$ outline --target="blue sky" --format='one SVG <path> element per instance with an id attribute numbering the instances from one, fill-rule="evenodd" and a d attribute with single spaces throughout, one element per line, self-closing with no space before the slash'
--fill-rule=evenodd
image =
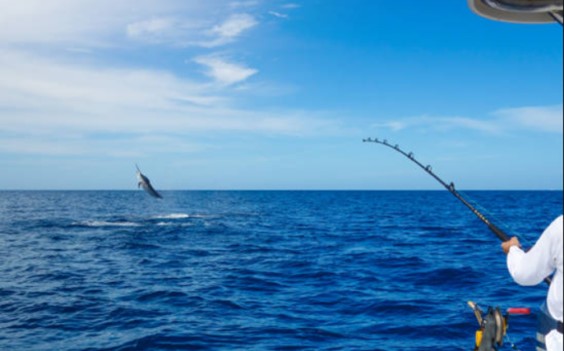
<path id="1" fill-rule="evenodd" d="M 410 151 L 447 181 L 454 181 L 459 189 L 563 189 L 562 94 L 562 28 L 558 25 L 524 25 L 491 21 L 473 14 L 464 1 L 401 2 L 397 1 L 287 1 L 171 0 L 149 1 L 127 0 L 35 0 L 15 1 L 0 0 L 0 189 L 136 189 L 135 162 L 159 189 L 440 189 L 440 185 L 400 155 L 378 145 L 361 143 L 364 137 L 381 137 Z"/>

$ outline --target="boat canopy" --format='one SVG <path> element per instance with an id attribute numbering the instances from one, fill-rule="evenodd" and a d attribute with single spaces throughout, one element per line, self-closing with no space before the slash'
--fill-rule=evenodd
<path id="1" fill-rule="evenodd" d="M 564 0 L 468 0 L 468 4 L 472 11 L 483 17 L 495 20 L 518 23 L 549 23 L 558 22 L 562 25 L 563 13 L 563 4 Z"/>

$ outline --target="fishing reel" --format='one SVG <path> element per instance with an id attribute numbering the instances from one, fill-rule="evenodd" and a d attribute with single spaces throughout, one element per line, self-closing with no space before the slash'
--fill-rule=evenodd
<path id="1" fill-rule="evenodd" d="M 468 304 L 472 309 L 477 319 L 480 326 L 475 335 L 475 346 L 474 351 L 497 351 L 503 344 L 504 338 L 506 334 L 508 325 L 508 314 L 503 315 L 499 307 L 492 308 L 491 305 L 485 313 L 485 315 L 475 302 L 469 301 Z"/>
<path id="2" fill-rule="evenodd" d="M 508 308 L 505 315 L 503 315 L 499 307 L 489 307 L 485 314 L 478 306 L 477 304 L 468 300 L 468 304 L 472 309 L 480 326 L 475 335 L 475 346 L 474 351 L 498 351 L 502 346 L 507 333 L 509 315 L 530 315 L 531 312 L 529 308 Z M 514 349 L 518 350 L 514 344 L 510 343 L 510 346 Z"/>

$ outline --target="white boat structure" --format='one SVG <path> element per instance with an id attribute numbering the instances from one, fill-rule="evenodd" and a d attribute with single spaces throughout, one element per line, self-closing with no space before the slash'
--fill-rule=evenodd
<path id="1" fill-rule="evenodd" d="M 563 0 L 468 0 L 468 4 L 472 11 L 481 16 L 487 18 L 494 20 L 517 23 L 521 23 L 538 24 L 559 22 L 562 26 L 563 20 Z"/>

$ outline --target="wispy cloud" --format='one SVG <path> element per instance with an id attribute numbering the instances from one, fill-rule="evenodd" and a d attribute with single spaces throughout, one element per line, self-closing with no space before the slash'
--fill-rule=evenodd
<path id="1" fill-rule="evenodd" d="M 83 0 L 79 2 L 71 0 L 27 0 L 23 2 L 2 1 L 0 15 L 0 44 L 16 44 L 21 43 L 36 44 L 63 45 L 78 48 L 100 48 L 124 45 L 130 40 L 155 44 L 170 44 L 180 46 L 193 46 L 214 47 L 234 42 L 242 33 L 259 24 L 255 17 L 248 13 L 232 13 L 240 8 L 252 9 L 251 2 L 241 2 L 239 6 L 231 6 L 235 3 L 225 0 L 215 0 L 211 3 L 194 0 L 172 0 L 150 1 L 121 0 L 117 2 L 110 0 Z"/>
<path id="2" fill-rule="evenodd" d="M 563 125 L 562 121 L 563 109 L 563 105 L 554 105 L 552 106 L 541 106 L 498 109 L 490 114 L 492 117 L 480 119 L 458 116 L 431 116 L 425 115 L 381 122 L 373 124 L 372 127 L 388 129 L 394 131 L 400 131 L 410 129 L 415 129 L 429 131 L 467 130 L 491 134 L 507 133 L 512 131 L 525 130 L 550 133 L 563 133 Z"/>
<path id="3" fill-rule="evenodd" d="M 229 15 L 226 20 L 213 24 L 211 20 L 184 18 L 168 17 L 151 18 L 131 23 L 126 26 L 126 33 L 129 38 L 150 43 L 171 44 L 177 46 L 197 46 L 207 48 L 212 48 L 229 44 L 235 41 L 245 32 L 258 25 L 259 22 L 250 14 L 241 13 Z"/>
<path id="4" fill-rule="evenodd" d="M 284 3 L 281 7 L 285 9 L 294 9 L 299 8 L 302 6 L 296 3 L 286 3 L 285 5 Z"/>
<path id="5" fill-rule="evenodd" d="M 26 134 L 3 138 L 0 148 L 0 153 L 7 153 L 25 155 L 35 155 L 59 157 L 64 156 L 89 156 L 104 155 L 108 157 L 123 158 L 138 158 L 150 154 L 183 154 L 199 152 L 214 147 L 208 144 L 188 141 L 184 138 L 165 135 L 132 135 L 128 139 L 118 134 L 111 134 L 101 137 L 89 134 L 65 135 L 42 135 L 31 138 Z"/>
<path id="6" fill-rule="evenodd" d="M 224 94 L 223 88 L 182 78 L 165 71 L 131 68 L 103 68 L 63 63 L 45 58 L 31 57 L 27 54 L 13 51 L 5 51 L 0 58 L 0 96 L 2 135 L 1 152 L 53 155 L 82 155 L 103 153 L 115 156 L 131 155 L 142 150 L 153 153 L 166 152 L 191 152 L 201 150 L 199 143 L 187 143 L 182 136 L 201 133 L 220 133 L 231 132 L 285 135 L 304 135 L 337 129 L 332 122 L 328 122 L 313 113 L 294 111 L 267 111 L 238 109 L 230 106 L 230 98 Z M 232 84 L 245 80 L 257 71 L 214 57 L 201 57 L 200 62 L 209 66 L 211 75 L 222 84 Z"/>
<path id="7" fill-rule="evenodd" d="M 208 31 L 208 35 L 211 39 L 197 42 L 198 45 L 211 48 L 227 44 L 232 42 L 245 32 L 259 24 L 258 21 L 251 15 L 243 13 L 241 14 L 233 14 L 223 22 L 214 26 Z"/>
<path id="8" fill-rule="evenodd" d="M 246 1 L 234 1 L 229 4 L 230 7 L 233 8 L 240 8 L 253 7 L 258 5 L 260 1 L 256 0 L 248 0 Z"/>
<path id="9" fill-rule="evenodd" d="M 268 13 L 273 16 L 276 17 L 286 19 L 289 17 L 287 14 L 285 14 L 275 11 L 269 11 Z"/>
<path id="10" fill-rule="evenodd" d="M 275 17 L 282 19 L 287 19 L 290 17 L 287 12 L 290 11 L 294 10 L 301 7 L 299 4 L 293 3 L 286 3 L 281 5 L 277 7 L 283 11 L 273 10 L 268 11 L 268 14 Z"/>
<path id="11" fill-rule="evenodd" d="M 154 17 L 159 18 L 166 17 L 166 14 L 185 13 L 191 13 L 196 18 L 203 16 L 207 11 L 206 7 L 196 1 L 186 1 L 164 0 L 158 2 L 127 0 L 116 1 L 108 0 L 83 0 L 78 2 L 71 0 L 26 0 L 25 2 L 17 1 L 2 1 L 0 15 L 0 43 L 41 43 L 85 46 L 90 47 L 110 46 L 116 44 L 128 24 L 147 20 Z"/>
<path id="12" fill-rule="evenodd" d="M 135 37 L 149 35 L 149 36 L 158 35 L 169 30 L 173 26 L 174 22 L 171 18 L 156 18 L 148 20 L 136 22 L 128 25 L 127 30 L 128 35 Z"/>
<path id="13" fill-rule="evenodd" d="M 214 26 L 211 31 L 217 34 L 221 37 L 226 38 L 233 38 L 239 36 L 243 32 L 255 26 L 258 22 L 254 18 L 254 17 L 248 14 L 234 14 L 229 17 L 226 21 L 219 25 Z"/>
<path id="14" fill-rule="evenodd" d="M 248 68 L 242 65 L 230 62 L 223 58 L 216 55 L 211 56 L 203 56 L 195 58 L 194 61 L 208 68 L 206 74 L 212 78 L 217 82 L 224 85 L 231 85 L 245 80 L 258 72 L 256 69 Z"/>
<path id="15" fill-rule="evenodd" d="M 485 121 L 463 117 L 456 116 L 448 117 L 423 115 L 421 116 L 406 118 L 378 123 L 371 125 L 375 128 L 385 128 L 394 131 L 399 131 L 409 129 L 434 130 L 436 131 L 441 130 L 446 131 L 456 129 L 461 129 L 472 130 L 491 133 L 496 133 L 498 130 L 496 124 L 489 121 Z"/>
<path id="16" fill-rule="evenodd" d="M 141 69 L 113 68 L 103 68 L 64 63 L 37 57 L 33 57 L 28 54 L 12 51 L 4 51 L 0 59 L 0 72 L 4 79 L 0 83 L 0 101 L 3 106 L 23 106 L 27 108 L 37 106 L 48 107 L 52 104 L 63 105 L 78 105 L 82 103 L 85 109 L 97 109 L 108 104 L 136 107 L 145 105 L 164 107 L 169 106 L 172 101 L 181 101 L 197 105 L 208 105 L 217 103 L 220 98 L 212 93 L 207 86 L 180 79 L 165 71 Z"/>
<path id="17" fill-rule="evenodd" d="M 508 125 L 514 125 L 529 129 L 543 132 L 558 133 L 563 134 L 563 105 L 553 105 L 551 106 L 537 106 L 514 108 L 507 108 L 498 110 L 492 113 Z"/>
<path id="18" fill-rule="evenodd" d="M 160 18 L 154 18 L 146 20 L 143 20 L 128 24 L 126 27 L 126 32 L 128 37 L 133 39 L 156 43 L 171 43 L 184 42 L 190 36 L 189 29 L 185 24 L 178 20 L 170 17 L 162 17 Z"/>

